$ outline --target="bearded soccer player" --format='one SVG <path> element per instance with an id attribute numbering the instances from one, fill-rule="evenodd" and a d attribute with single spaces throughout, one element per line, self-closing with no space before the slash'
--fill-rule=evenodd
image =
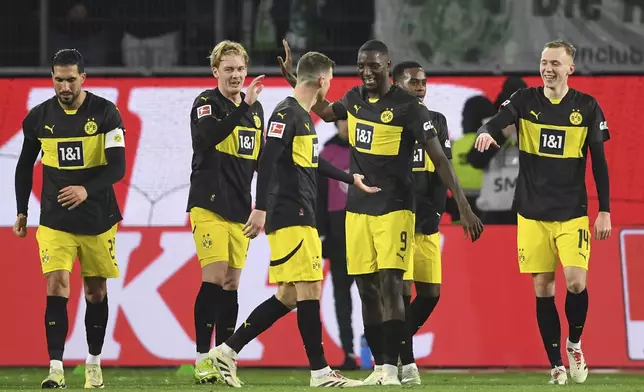
<path id="1" fill-rule="evenodd" d="M 421 101 L 400 87 L 392 84 L 389 78 L 390 61 L 387 47 L 382 41 L 372 40 L 365 43 L 358 52 L 358 70 L 363 84 L 348 91 L 342 99 L 332 104 L 325 100 L 318 103 L 311 109 L 325 121 L 330 122 L 340 119 L 348 119 L 351 149 L 350 170 L 365 175 L 365 184 L 381 186 L 382 191 L 375 194 L 363 194 L 350 189 L 347 202 L 346 230 L 347 234 L 347 263 L 348 273 L 355 276 L 361 299 L 365 334 L 376 364 L 374 372 L 364 380 L 365 385 L 383 384 L 388 385 L 399 385 L 397 365 L 402 343 L 406 339 L 405 312 L 403 297 L 403 275 L 411 264 L 415 226 L 415 199 L 411 164 L 415 144 L 419 143 L 427 153 L 441 179 L 454 194 L 461 212 L 465 234 L 474 241 L 478 239 L 483 229 L 481 222 L 473 213 L 461 189 L 433 128 L 433 117 Z M 286 60 L 279 59 L 281 69 L 289 83 L 293 84 L 288 45 L 284 40 Z"/>
<path id="2" fill-rule="evenodd" d="M 211 68 L 219 87 L 203 91 L 195 100 L 190 114 L 193 154 L 188 208 L 195 243 L 202 273 L 202 282 L 194 306 L 197 355 L 194 376 L 198 383 L 214 382 L 218 377 L 218 372 L 207 355 L 211 347 L 212 333 L 216 325 L 216 345 L 221 344 L 234 333 L 238 312 L 238 297 L 237 290 L 242 269 L 245 263 L 250 239 L 256 235 L 250 236 L 244 228 L 251 211 L 251 183 L 263 141 L 262 135 L 264 114 L 262 106 L 257 99 L 263 88 L 261 75 L 253 80 L 244 95 L 242 90 L 247 73 L 248 54 L 241 44 L 229 41 L 223 41 L 215 46 L 210 56 Z"/>
<path id="3" fill-rule="evenodd" d="M 277 294 L 258 306 L 250 315 L 246 321 L 226 343 L 210 351 L 210 356 L 227 384 L 234 387 L 241 387 L 236 374 L 236 356 L 244 346 L 296 307 L 298 326 L 311 369 L 310 387 L 353 387 L 362 385 L 361 381 L 348 379 L 330 368 L 326 361 L 322 345 L 322 327 L 320 313 L 321 282 L 323 278 L 321 250 L 321 244 L 316 227 L 315 214 L 318 174 L 347 183 L 364 192 L 379 192 L 378 188 L 368 187 L 362 183 L 362 176 L 348 173 L 336 168 L 318 155 L 318 138 L 309 112 L 314 104 L 325 96 L 330 86 L 334 64 L 327 56 L 316 52 L 310 52 L 302 56 L 298 63 L 298 77 L 293 96 L 288 97 L 277 105 L 269 121 L 266 144 L 259 163 L 256 206 L 250 218 L 257 228 L 251 234 L 256 234 L 265 222 L 271 253 L 269 281 L 278 285 Z"/>
<path id="4" fill-rule="evenodd" d="M 403 276 L 403 297 L 406 309 L 405 313 L 407 329 L 400 356 L 402 367 L 399 377 L 402 384 L 421 384 L 421 379 L 413 354 L 413 336 L 427 320 L 436 306 L 440 298 L 441 274 L 441 261 L 440 236 L 438 228 L 447 198 L 447 189 L 435 171 L 435 166 L 419 143 L 414 147 L 413 162 L 414 190 L 416 194 L 416 213 L 413 262 Z M 405 89 L 423 101 L 426 93 L 426 73 L 418 62 L 408 61 L 396 65 L 393 70 L 393 79 L 395 84 Z M 432 127 L 426 132 L 435 132 L 447 158 L 451 160 L 451 149 L 446 117 L 441 113 L 430 110 Z M 416 289 L 416 298 L 411 303 L 412 280 Z"/>
<path id="5" fill-rule="evenodd" d="M 34 163 L 42 149 L 43 183 L 41 201 L 40 223 L 36 233 L 42 270 L 47 282 L 47 297 L 45 315 L 45 327 L 50 364 L 49 376 L 41 383 L 42 388 L 66 388 L 62 360 L 68 328 L 67 304 L 70 292 L 70 275 L 74 261 L 79 258 L 83 280 L 86 304 L 85 323 L 89 353 L 85 370 L 85 388 L 103 388 L 103 381 L 100 360 L 108 319 L 107 279 L 119 277 L 115 243 L 118 222 L 122 219 L 112 186 L 125 175 L 124 127 L 119 112 L 114 104 L 81 88 L 86 78 L 82 54 L 74 49 L 63 49 L 54 54 L 52 62 L 52 74 L 55 96 L 34 107 L 23 121 L 24 140 L 15 175 L 15 186 L 18 214 L 13 233 L 22 238 L 27 235 L 27 208 L 32 187 Z"/>
<path id="6" fill-rule="evenodd" d="M 609 197 L 609 178 L 603 143 L 609 139 L 608 126 L 598 103 L 593 97 L 568 87 L 568 79 L 575 69 L 574 60 L 576 49 L 569 42 L 554 41 L 546 44 L 541 56 L 540 72 L 544 86 L 519 90 L 503 103 L 499 111 L 488 123 L 481 127 L 475 146 L 481 152 L 493 146 L 498 148 L 497 141 L 505 127 L 514 123 L 519 134 L 520 166 L 513 207 L 518 211 L 518 257 L 520 273 L 532 273 L 536 298 L 537 321 L 547 355 L 552 367 L 550 384 L 567 384 L 567 376 L 560 352 L 560 320 L 555 304 L 555 272 L 559 258 L 563 268 L 567 289 L 565 308 L 569 329 L 566 346 L 571 378 L 578 383 L 584 383 L 589 372 L 580 344 L 588 308 L 587 275 L 590 253 L 590 241 L 585 174 L 587 155 L 590 150 L 594 178 L 599 200 L 599 213 L 594 226 L 594 239 L 599 240 L 607 239 L 611 232 Z"/>

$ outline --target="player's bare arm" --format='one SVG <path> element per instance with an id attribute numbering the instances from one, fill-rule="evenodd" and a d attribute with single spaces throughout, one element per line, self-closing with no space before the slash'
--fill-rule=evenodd
<path id="1" fill-rule="evenodd" d="M 292 58 L 290 48 L 287 41 L 284 38 L 282 41 L 285 52 L 285 58 L 278 56 L 278 61 L 281 73 L 285 80 L 294 88 L 297 82 L 297 78 L 293 73 Z M 317 101 L 311 110 L 325 122 L 333 122 L 338 119 L 333 110 L 331 102 L 322 97 L 317 100 Z"/>
<path id="2" fill-rule="evenodd" d="M 476 241 L 483 232 L 483 226 L 480 220 L 472 211 L 470 206 L 450 164 L 449 160 L 445 154 L 438 138 L 435 137 L 430 139 L 424 144 L 424 148 L 434 165 L 438 174 L 443 182 L 453 194 L 458 206 L 466 238 L 468 234 L 472 241 Z"/>

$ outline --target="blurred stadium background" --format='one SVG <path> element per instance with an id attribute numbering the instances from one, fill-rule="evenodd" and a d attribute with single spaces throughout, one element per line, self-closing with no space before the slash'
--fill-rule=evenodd
<path id="1" fill-rule="evenodd" d="M 194 361 L 193 303 L 199 280 L 199 269 L 185 209 L 191 155 L 188 116 L 193 99 L 201 90 L 215 86 L 206 58 L 215 43 L 226 38 L 244 43 L 250 54 L 250 75 L 267 74 L 266 88 L 260 97 L 267 114 L 291 91 L 279 75 L 275 56 L 282 54 L 281 37 L 287 37 L 296 56 L 310 50 L 323 51 L 339 64 L 329 98 L 338 99 L 349 88 L 360 83 L 355 66 L 357 50 L 366 39 L 379 38 L 389 45 L 394 64 L 404 60 L 418 60 L 428 72 L 427 106 L 446 114 L 453 143 L 464 142 L 488 116 L 483 108 L 494 104 L 509 76 L 521 77 L 528 86 L 539 86 L 538 63 L 543 43 L 560 37 L 578 46 L 576 75 L 570 85 L 595 96 L 604 110 L 612 136 L 606 147 L 611 178 L 613 234 L 608 241 L 593 243 L 590 279 L 591 306 L 584 338 L 585 352 L 593 368 L 643 368 L 644 362 L 644 180 L 643 140 L 644 106 L 644 2 L 640 0 L 396 0 L 85 0 L 22 0 L 3 3 L 0 22 L 0 241 L 3 257 L 2 314 L 9 318 L 0 323 L 0 366 L 41 366 L 48 363 L 42 321 L 45 299 L 34 230 L 21 242 L 10 233 L 15 217 L 13 173 L 22 142 L 21 123 L 28 110 L 53 94 L 49 72 L 51 55 L 59 48 L 75 47 L 85 55 L 88 75 L 86 88 L 117 103 L 127 128 L 128 172 L 116 189 L 124 216 L 117 242 L 122 278 L 110 282 L 110 321 L 103 356 L 104 366 L 176 366 Z M 446 213 L 442 227 L 444 285 L 437 310 L 415 339 L 418 366 L 459 368 L 516 367 L 548 367 L 534 318 L 534 301 L 530 278 L 518 274 L 514 226 L 488 225 L 482 239 L 475 244 L 466 243 L 460 230 Z M 240 366 L 303 367 L 307 364 L 293 313 L 246 348 L 240 356 Z M 277 290 L 267 280 L 269 253 L 265 236 L 253 240 L 240 289 L 240 324 L 254 307 Z M 83 363 L 86 355 L 81 281 L 76 269 L 69 304 L 70 329 L 65 356 L 67 364 Z M 330 278 L 324 280 L 322 303 L 325 349 L 332 366 L 343 361 Z M 358 295 L 353 288 L 354 351 L 359 357 L 362 326 Z M 41 173 L 37 166 L 30 209 L 30 226 L 37 225 Z M 591 221 L 598 208 L 590 169 L 588 179 Z M 317 123 L 322 142 L 336 133 L 333 125 Z M 474 196 L 480 191 L 483 173 L 472 169 L 471 174 Z M 462 155 L 455 156 L 455 165 L 468 166 Z M 483 96 L 483 107 L 465 104 Z M 565 284 L 558 280 L 558 294 L 565 293 Z M 562 312 L 564 295 L 558 295 L 558 307 Z"/>

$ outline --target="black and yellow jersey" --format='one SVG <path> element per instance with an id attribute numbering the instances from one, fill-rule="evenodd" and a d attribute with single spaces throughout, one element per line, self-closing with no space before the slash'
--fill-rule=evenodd
<path id="1" fill-rule="evenodd" d="M 414 146 L 413 162 L 413 166 L 412 170 L 415 184 L 414 186 L 416 197 L 416 217 L 415 221 L 416 229 L 416 233 L 429 235 L 438 232 L 438 228 L 442 214 L 445 210 L 447 194 L 447 188 L 435 171 L 435 167 L 421 143 Z M 452 158 L 447 122 L 445 116 L 441 113 L 430 110 L 431 122 L 430 130 L 425 132 L 432 132 L 436 134 L 442 147 L 444 152 L 448 159 Z"/>
<path id="2" fill-rule="evenodd" d="M 514 198 L 513 208 L 525 218 L 546 221 L 564 221 L 587 215 L 587 193 L 585 183 L 586 162 L 589 144 L 604 142 L 610 138 L 608 127 L 602 111 L 597 101 L 591 96 L 570 88 L 564 97 L 558 101 L 551 101 L 544 94 L 543 87 L 520 89 L 503 103 L 498 113 L 484 126 L 490 129 L 502 129 L 511 124 L 515 124 L 518 134 L 520 168 Z"/>
<path id="3" fill-rule="evenodd" d="M 211 211 L 232 222 L 246 223 L 251 210 L 251 183 L 263 142 L 262 134 L 264 118 L 262 105 L 257 101 L 249 107 L 243 100 L 245 96 L 242 92 L 242 103 L 238 106 L 222 95 L 218 88 L 203 91 L 195 100 L 190 115 L 193 153 L 188 204 L 188 211 L 194 207 L 200 207 Z"/>
<path id="4" fill-rule="evenodd" d="M 266 199 L 266 207 L 267 214 L 265 228 L 266 233 L 270 233 L 284 227 L 297 226 L 316 226 L 315 217 L 315 209 L 317 197 L 317 176 L 319 160 L 318 147 L 318 137 L 309 113 L 292 97 L 288 97 L 277 105 L 268 123 L 267 132 L 267 154 L 269 149 L 269 144 L 279 143 L 279 153 L 274 164 L 274 170 L 269 170 L 272 174 L 266 196 L 260 188 L 260 178 L 258 182 L 257 208 L 264 208 L 262 199 Z"/>
<path id="5" fill-rule="evenodd" d="M 369 102 L 366 90 L 363 86 L 355 87 L 348 91 L 341 100 L 332 104 L 336 118 L 348 120 L 348 131 L 351 148 L 350 171 L 364 175 L 364 183 L 370 186 L 376 186 L 382 188 L 380 192 L 372 194 L 363 193 L 353 187 L 348 190 L 347 211 L 355 213 L 371 215 L 383 215 L 393 211 L 402 210 L 415 210 L 412 169 L 414 146 L 416 142 L 424 145 L 426 141 L 436 136 L 435 132 L 431 130 L 432 118 L 428 110 L 420 100 L 403 89 L 394 85 L 387 93 L 376 102 Z"/>
<path id="6" fill-rule="evenodd" d="M 112 147 L 124 147 L 124 126 L 119 112 L 112 102 L 86 91 L 86 98 L 77 110 L 63 110 L 55 96 L 32 109 L 22 123 L 25 139 L 32 141 L 39 141 L 42 151 L 43 180 L 41 202 L 40 224 L 50 228 L 76 234 L 98 235 L 105 232 L 122 219 L 115 195 L 111 185 L 95 192 L 89 192 L 86 200 L 72 210 L 62 206 L 57 200 L 61 189 L 73 185 L 84 185 L 101 174 L 106 169 L 107 163 L 105 149 Z"/>

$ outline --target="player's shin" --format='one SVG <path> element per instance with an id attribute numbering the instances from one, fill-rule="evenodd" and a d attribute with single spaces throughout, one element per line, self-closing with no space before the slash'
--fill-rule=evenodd
<path id="1" fill-rule="evenodd" d="M 68 298 L 60 296 L 47 296 L 47 302 L 45 314 L 45 325 L 48 351 L 51 364 L 51 367 L 59 367 L 62 371 L 62 362 L 65 343 L 68 331 L 68 319 L 67 308 Z"/>
<path id="2" fill-rule="evenodd" d="M 86 308 L 85 319 L 86 335 L 89 354 L 86 363 L 94 365 L 100 365 L 100 356 L 104 342 L 105 337 L 109 311 L 108 306 L 108 298 L 106 294 L 100 302 L 94 302 L 90 299 L 86 299 Z"/>
<path id="3" fill-rule="evenodd" d="M 561 332 L 560 321 L 556 307 L 554 297 L 536 297 L 537 318 L 538 324 L 545 349 L 552 367 L 562 366 L 562 361 L 560 347 Z"/>
<path id="4" fill-rule="evenodd" d="M 238 315 L 239 308 L 238 299 L 238 294 L 237 290 L 223 290 L 221 294 L 221 301 L 219 313 L 216 323 L 216 331 L 215 335 L 216 341 L 216 347 L 227 341 L 234 333 Z"/>
<path id="5" fill-rule="evenodd" d="M 227 346 L 236 353 L 239 353 L 243 347 L 270 327 L 273 323 L 289 313 L 292 310 L 273 295 L 253 310 L 247 319 L 233 335 L 225 342 L 225 346 Z"/>
<path id="6" fill-rule="evenodd" d="M 411 300 L 411 296 L 403 295 L 403 300 L 405 307 L 406 328 L 405 334 L 405 338 L 402 345 L 400 353 L 400 358 L 402 365 L 406 365 L 410 364 L 414 362 L 413 349 L 413 335 L 415 332 L 416 328 L 410 317 L 411 315 L 409 311 L 409 308 Z"/>
<path id="7" fill-rule="evenodd" d="M 194 314 L 196 337 L 196 347 L 198 355 L 197 363 L 206 358 L 211 346 L 212 335 L 220 301 L 222 286 L 208 282 L 203 282 L 196 299 L 194 309 Z"/>
<path id="8" fill-rule="evenodd" d="M 586 319 L 588 308 L 588 293 L 586 287 L 584 290 L 578 293 L 574 293 L 568 290 L 565 305 L 565 309 L 569 327 L 569 341 L 574 344 L 579 343 L 583 330 Z"/>

